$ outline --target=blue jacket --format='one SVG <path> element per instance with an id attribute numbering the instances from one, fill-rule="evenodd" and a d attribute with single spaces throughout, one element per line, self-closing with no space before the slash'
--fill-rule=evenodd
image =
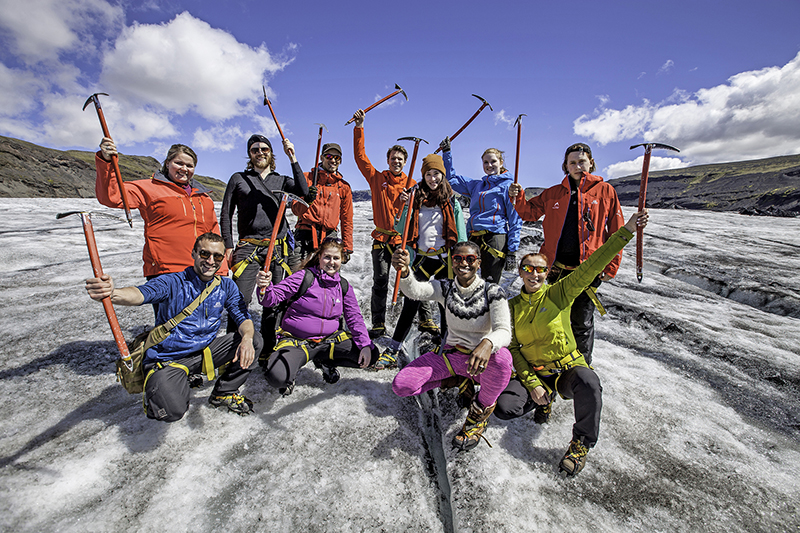
<path id="1" fill-rule="evenodd" d="M 177 325 L 165 340 L 147 351 L 145 355 L 145 362 L 177 360 L 202 350 L 215 339 L 220 327 L 223 308 L 227 310 L 229 315 L 235 322 L 237 327 L 250 318 L 246 305 L 238 288 L 230 278 L 222 277 L 221 283 L 192 314 Z M 156 322 L 161 325 L 176 316 L 200 294 L 210 282 L 203 282 L 191 266 L 180 272 L 161 275 L 138 287 L 144 298 L 144 304 L 160 302 Z"/>
<path id="2" fill-rule="evenodd" d="M 487 230 L 491 232 L 508 235 L 508 251 L 515 253 L 519 247 L 521 230 L 523 221 L 517 212 L 513 203 L 509 198 L 508 189 L 513 180 L 508 172 L 499 175 L 485 176 L 480 180 L 473 180 L 457 175 L 453 166 L 451 151 L 444 151 L 443 155 L 444 165 L 447 171 L 447 178 L 453 190 L 470 198 L 470 217 L 467 228 L 468 232 Z"/>

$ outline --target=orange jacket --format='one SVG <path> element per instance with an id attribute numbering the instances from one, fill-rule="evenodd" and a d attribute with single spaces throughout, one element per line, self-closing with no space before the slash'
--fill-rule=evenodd
<path id="1" fill-rule="evenodd" d="M 578 189 L 579 229 L 579 238 L 582 263 L 625 223 L 615 189 L 599 176 L 584 174 Z M 519 200 L 514 207 L 524 221 L 535 221 L 544 215 L 544 220 L 542 224 L 545 240 L 539 252 L 546 255 L 551 266 L 555 259 L 558 243 L 560 238 L 570 199 L 570 178 L 568 174 L 561 183 L 545 190 L 539 195 L 526 202 Z M 619 267 L 622 255 L 621 250 L 604 270 L 607 277 L 614 277 Z M 590 231 L 586 219 L 587 213 L 596 231 Z"/>
<path id="2" fill-rule="evenodd" d="M 404 187 L 410 188 L 417 183 L 413 180 L 409 180 L 405 173 L 396 176 L 388 170 L 380 172 L 372 165 L 365 152 L 364 127 L 354 127 L 354 155 L 357 166 L 370 186 L 373 212 L 373 219 L 376 229 L 371 233 L 374 239 L 394 245 L 400 244 L 403 237 L 394 230 L 395 220 L 399 215 L 405 203 L 399 199 Z"/>
<path id="3" fill-rule="evenodd" d="M 317 195 L 309 208 L 297 202 L 292 204 L 292 212 L 299 217 L 296 228 L 310 229 L 312 224 L 328 233 L 341 224 L 341 237 L 346 251 L 353 253 L 353 204 L 351 187 L 342 177 L 340 173 L 330 174 L 320 164 L 318 168 L 317 183 Z M 313 171 L 304 174 L 310 187 L 313 182 Z"/>
<path id="4" fill-rule="evenodd" d="M 139 210 L 145 224 L 144 231 L 145 242 L 142 256 L 144 263 L 143 272 L 145 277 L 182 271 L 193 264 L 191 252 L 197 237 L 207 232 L 220 233 L 213 200 L 207 195 L 208 189 L 194 181 L 191 196 L 183 188 L 171 182 L 160 173 L 155 173 L 150 180 L 138 180 L 124 183 L 130 208 Z M 123 206 L 115 174 L 111 164 L 100 157 L 98 152 L 95 159 L 97 176 L 95 190 L 98 201 L 105 206 L 119 209 Z M 219 273 L 226 276 L 228 268 L 224 261 Z"/>

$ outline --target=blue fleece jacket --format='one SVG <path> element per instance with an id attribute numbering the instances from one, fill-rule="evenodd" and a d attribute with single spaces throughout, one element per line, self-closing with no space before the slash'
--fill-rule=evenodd
<path id="1" fill-rule="evenodd" d="M 513 183 L 513 179 L 508 172 L 502 174 L 489 176 L 485 175 L 481 180 L 473 180 L 456 174 L 452 160 L 452 153 L 446 150 L 443 154 L 444 165 L 447 172 L 446 176 L 453 190 L 470 198 L 470 216 L 467 227 L 468 232 L 487 230 L 493 233 L 508 234 L 508 251 L 514 253 L 519 249 L 521 229 L 523 222 L 510 199 L 508 192 L 509 186 Z"/>
<path id="2" fill-rule="evenodd" d="M 165 340 L 147 351 L 145 355 L 145 362 L 177 360 L 202 350 L 215 339 L 219 330 L 223 309 L 227 310 L 229 315 L 235 322 L 237 327 L 250 318 L 246 305 L 238 288 L 230 278 L 222 277 L 221 282 L 190 316 L 180 322 Z M 157 302 L 163 304 L 158 307 L 157 323 L 162 324 L 176 316 L 200 294 L 210 282 L 203 282 L 191 266 L 182 272 L 165 274 L 151 280 L 145 284 L 137 287 L 144 296 L 144 304 Z"/>

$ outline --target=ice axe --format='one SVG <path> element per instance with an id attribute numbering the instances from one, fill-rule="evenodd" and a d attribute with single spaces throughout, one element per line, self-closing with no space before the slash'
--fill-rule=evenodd
<path id="1" fill-rule="evenodd" d="M 104 274 L 99 256 L 92 223 L 91 213 L 82 211 L 73 211 L 57 214 L 55 219 L 61 219 L 73 215 L 80 215 L 87 246 L 91 263 L 95 277 L 99 278 Z M 105 298 L 101 301 L 121 358 L 128 368 L 132 369 L 131 357 L 117 318 L 110 296 Z M 122 220 L 117 217 L 100 213 L 96 215 L 117 220 Z"/>
<path id="2" fill-rule="evenodd" d="M 264 96 L 264 105 L 269 107 L 270 112 L 283 141 L 287 140 L 283 133 L 270 102 L 267 96 L 265 87 L 266 86 L 262 85 Z"/>
<path id="3" fill-rule="evenodd" d="M 652 149 L 664 149 L 679 152 L 681 151 L 669 145 L 658 143 L 642 143 L 630 147 L 631 150 L 641 146 L 645 147 L 639 194 L 638 207 L 639 212 L 643 211 L 646 206 L 646 197 L 650 158 Z M 638 282 L 642 282 L 643 272 L 643 227 L 637 227 L 636 252 L 636 269 Z"/>
<path id="4" fill-rule="evenodd" d="M 118 161 L 118 154 L 111 155 L 112 166 L 115 173 L 120 193 L 127 220 L 131 228 L 133 228 L 132 217 L 126 191 L 124 187 Z M 98 97 L 99 95 L 110 96 L 106 93 L 93 93 L 86 101 L 83 106 L 84 111 L 91 101 L 93 102 L 100 122 L 104 137 L 111 138 Z"/>
<path id="5" fill-rule="evenodd" d="M 319 125 L 318 140 L 315 159 L 312 182 L 312 186 L 316 187 L 318 175 L 318 168 L 320 161 L 320 155 L 323 133 L 323 129 L 327 130 L 326 126 L 322 123 L 316 123 Z M 318 248 L 319 240 L 317 233 L 317 229 L 315 225 L 311 223 L 312 229 L 312 243 L 315 250 Z"/>
<path id="6" fill-rule="evenodd" d="M 382 103 L 398 94 L 402 93 L 408 102 L 408 98 L 405 92 L 399 85 L 395 84 L 395 91 L 387 96 L 376 102 L 364 109 L 364 113 L 366 113 L 372 109 L 376 107 Z M 350 118 L 345 124 L 345 126 L 353 122 L 356 118 Z"/>
<path id="7" fill-rule="evenodd" d="M 475 94 L 471 95 L 482 101 L 482 104 L 478 110 L 468 119 L 464 125 L 451 136 L 449 137 L 450 141 L 454 140 L 460 133 L 464 131 L 475 118 L 482 112 L 485 107 L 489 107 L 493 112 L 493 109 L 489 103 L 483 98 Z M 441 149 L 439 146 L 434 153 L 438 153 Z"/>
<path id="8" fill-rule="evenodd" d="M 281 199 L 276 217 L 273 223 L 273 227 L 264 264 L 263 271 L 268 272 L 270 268 L 274 251 L 276 238 L 281 226 L 287 202 L 290 199 L 308 207 L 308 204 L 301 198 L 295 195 L 282 190 L 278 191 L 270 191 L 276 196 L 281 195 Z M 264 294 L 263 288 L 259 293 Z"/>
<path id="9" fill-rule="evenodd" d="M 420 142 L 430 143 L 424 139 L 415 137 L 404 137 L 396 139 L 399 141 L 406 140 L 411 140 L 415 142 L 411 163 L 405 188 L 408 189 L 411 182 Z M 410 192 L 407 204 L 408 207 L 402 237 L 401 249 L 405 249 L 408 236 L 409 223 L 412 213 L 411 214 L 415 192 L 413 188 Z M 399 292 L 399 285 L 401 274 L 398 270 L 396 276 L 392 299 L 392 304 L 396 305 Z"/>
<path id="10" fill-rule="evenodd" d="M 514 183 L 518 184 L 519 166 L 520 147 L 521 141 L 521 129 L 522 117 L 528 115 L 524 114 L 520 114 L 515 121 L 514 126 L 517 127 L 517 132 L 516 155 L 515 164 Z"/>

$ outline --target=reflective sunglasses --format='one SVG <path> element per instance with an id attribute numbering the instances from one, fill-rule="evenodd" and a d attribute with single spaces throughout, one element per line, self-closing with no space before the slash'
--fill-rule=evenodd
<path id="1" fill-rule="evenodd" d="M 452 256 L 453 263 L 460 263 L 465 262 L 470 266 L 474 264 L 478 260 L 478 256 L 473 254 L 465 255 L 457 254 Z"/>
<path id="2" fill-rule="evenodd" d="M 537 273 L 546 273 L 550 269 L 546 266 L 530 265 L 526 264 L 519 267 L 523 272 L 530 273 L 536 272 Z"/>
<path id="3" fill-rule="evenodd" d="M 325 159 L 330 160 L 337 162 L 341 162 L 342 159 L 341 156 L 332 154 L 324 154 Z"/>
<path id="4" fill-rule="evenodd" d="M 206 260 L 213 256 L 213 260 L 217 263 L 221 263 L 224 258 L 224 254 L 218 253 L 213 253 L 209 251 L 203 249 L 196 251 L 201 259 Z"/>
<path id="5" fill-rule="evenodd" d="M 250 153 L 254 155 L 256 155 L 260 153 L 268 154 L 272 151 L 267 147 L 263 147 L 259 148 L 260 147 L 255 147 L 250 149 Z"/>

